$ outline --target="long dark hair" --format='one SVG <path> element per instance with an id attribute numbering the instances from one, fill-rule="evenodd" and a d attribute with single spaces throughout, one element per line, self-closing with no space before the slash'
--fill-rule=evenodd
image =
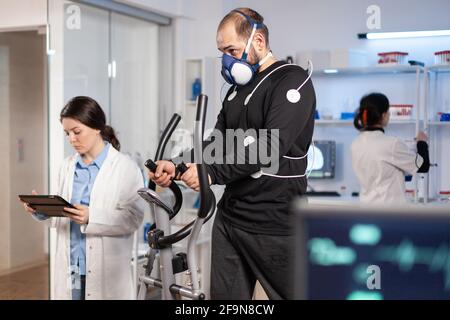
<path id="1" fill-rule="evenodd" d="M 360 130 L 380 124 L 384 113 L 388 112 L 389 108 L 389 100 L 384 94 L 380 93 L 371 93 L 364 96 L 360 101 L 360 105 L 356 112 L 354 120 L 354 125 L 356 129 Z"/>
<path id="2" fill-rule="evenodd" d="M 65 118 L 72 118 L 93 129 L 101 130 L 100 131 L 102 138 L 110 143 L 115 149 L 120 150 L 120 143 L 116 136 L 113 128 L 106 124 L 106 117 L 104 112 L 98 103 L 93 99 L 86 96 L 76 96 L 69 101 L 62 110 L 60 114 L 60 122 Z"/>

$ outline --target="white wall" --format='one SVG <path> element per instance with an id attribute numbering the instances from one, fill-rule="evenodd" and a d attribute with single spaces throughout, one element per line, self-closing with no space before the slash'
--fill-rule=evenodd
<path id="1" fill-rule="evenodd" d="M 168 1 L 160 2 L 152 0 L 119 0 L 168 15 L 183 21 L 183 25 L 180 30 L 180 36 L 183 40 L 181 51 L 189 56 L 211 56 L 218 55 L 215 43 L 215 37 L 217 26 L 223 16 L 231 10 L 238 7 L 247 6 L 256 10 L 265 17 L 265 22 L 269 26 L 271 46 L 277 56 L 282 58 L 288 55 L 292 55 L 301 50 L 322 49 L 356 48 L 368 51 L 372 55 L 372 62 L 376 61 L 376 52 L 400 48 L 410 52 L 410 58 L 416 58 L 430 62 L 432 57 L 429 53 L 443 47 L 450 40 L 446 38 L 440 38 L 413 40 L 365 41 L 357 39 L 357 33 L 369 32 L 366 25 L 367 15 L 366 10 L 369 5 L 375 4 L 381 7 L 381 31 L 396 31 L 444 29 L 448 28 L 448 12 L 450 12 L 450 1 L 444 0 L 432 0 L 428 1 L 414 0 L 379 0 L 375 2 L 371 0 L 323 0 L 319 1 L 307 0 L 249 0 L 245 1 L 237 0 L 210 0 Z"/>
<path id="2" fill-rule="evenodd" d="M 165 1 L 157 0 L 114 0 L 114 1 L 126 4 L 132 6 L 164 15 L 170 17 L 175 17 L 184 15 L 183 10 L 183 2 L 187 2 L 182 0 L 163 0 Z"/>
<path id="3" fill-rule="evenodd" d="M 174 64 L 173 68 L 174 82 L 172 86 L 168 88 L 161 88 L 161 90 L 169 90 L 173 97 L 174 105 L 167 110 L 165 114 L 171 114 L 174 112 L 182 112 L 184 105 L 184 85 L 183 81 L 184 59 L 189 58 L 199 58 L 204 57 L 219 56 L 215 41 L 217 25 L 223 15 L 223 1 L 199 0 L 191 0 L 187 1 L 177 0 L 162 1 L 152 0 L 117 0 L 121 2 L 172 17 L 173 39 L 172 49 L 173 47 Z M 171 116 L 166 116 L 166 122 Z"/>
<path id="4" fill-rule="evenodd" d="M 265 17 L 265 21 L 269 27 L 271 45 L 275 53 L 281 58 L 301 50 L 322 49 L 357 48 L 368 51 L 372 56 L 372 61 L 375 62 L 377 52 L 395 49 L 400 49 L 410 52 L 410 57 L 430 62 L 431 53 L 449 44 L 449 38 L 439 38 L 415 40 L 407 40 L 365 41 L 357 39 L 357 34 L 369 32 L 366 23 L 368 15 L 365 11 L 369 5 L 376 4 L 381 8 L 381 29 L 376 31 L 398 31 L 448 29 L 448 14 L 450 10 L 450 0 L 433 0 L 429 1 L 413 0 L 322 0 L 318 1 L 308 0 L 267 0 L 263 1 L 253 0 L 243 1 L 235 0 L 223 1 L 225 11 L 241 6 L 248 6 L 256 10 Z"/>
<path id="5" fill-rule="evenodd" d="M 41 26 L 46 24 L 46 16 L 47 0 L 22 0 L 18 1 L 4 0 L 0 0 L 0 29 L 17 30 L 29 29 L 31 27 Z"/>

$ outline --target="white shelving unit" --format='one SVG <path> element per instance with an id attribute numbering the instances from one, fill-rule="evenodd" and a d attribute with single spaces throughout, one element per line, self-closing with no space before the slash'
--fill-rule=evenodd
<path id="1" fill-rule="evenodd" d="M 334 180 L 309 180 L 310 184 L 317 190 L 333 190 L 339 192 L 344 185 L 349 192 L 355 192 L 358 184 L 351 165 L 350 152 L 351 141 L 356 137 L 357 132 L 353 125 L 353 119 L 345 120 L 336 118 L 338 111 L 352 111 L 357 108 L 356 101 L 362 96 L 354 97 L 350 92 L 346 98 L 353 99 L 352 103 L 343 104 L 341 100 L 333 98 L 337 96 L 344 96 L 342 92 L 347 92 L 347 85 L 352 86 L 353 81 L 357 82 L 358 89 L 349 88 L 348 92 L 357 91 L 362 92 L 367 84 L 368 90 L 375 90 L 381 92 L 389 91 L 391 83 L 395 83 L 395 88 L 403 90 L 402 95 L 411 101 L 415 108 L 411 119 L 403 120 L 390 120 L 387 131 L 391 130 L 407 139 L 412 139 L 419 131 L 422 124 L 421 115 L 423 107 L 422 82 L 426 69 L 420 66 L 400 65 L 361 67 L 314 70 L 312 79 L 316 87 L 319 116 L 322 116 L 323 107 L 329 112 L 324 114 L 330 116 L 330 109 L 334 119 L 316 119 L 315 139 L 322 140 L 335 140 L 337 145 L 336 154 L 337 158 L 336 167 L 336 174 Z M 407 188 L 415 188 L 416 200 L 418 192 L 417 178 L 415 178 L 412 185 Z M 334 82 L 339 80 L 339 85 L 335 87 Z M 326 96 L 322 103 L 319 98 Z M 395 99 L 389 99 L 395 104 Z"/>
<path id="2" fill-rule="evenodd" d="M 184 60 L 183 91 L 184 102 L 182 108 L 182 119 L 185 129 L 193 132 L 196 113 L 196 101 L 192 95 L 192 85 L 196 78 L 200 79 L 201 83 L 201 93 L 208 95 L 208 102 L 205 129 L 214 127 L 216 121 L 217 115 L 220 110 L 221 105 L 220 96 L 221 81 L 220 70 L 220 60 L 215 57 L 205 57 L 201 58 L 189 58 Z"/>
<path id="3" fill-rule="evenodd" d="M 437 166 L 431 167 L 427 182 L 428 191 L 427 196 L 431 199 L 437 198 L 440 191 L 450 191 L 450 159 L 445 158 L 445 152 L 450 146 L 450 122 L 446 122 L 438 121 L 437 116 L 437 112 L 450 112 L 445 108 L 450 108 L 450 95 L 446 89 L 450 81 L 450 65 L 435 65 L 426 68 L 425 77 L 425 106 L 424 110 L 425 128 L 429 135 L 430 143 L 430 159 L 432 163 L 436 163 Z M 445 100 L 448 105 L 443 105 Z M 446 80 L 447 86 L 444 85 Z"/>
<path id="4" fill-rule="evenodd" d="M 408 74 L 416 74 L 416 100 L 415 107 L 416 105 L 415 120 L 391 120 L 390 124 L 416 124 L 416 134 L 419 130 L 420 112 L 421 107 L 420 96 L 420 90 L 421 74 L 425 74 L 425 69 L 419 66 L 401 65 L 396 66 L 392 65 L 384 66 L 346 68 L 334 69 L 327 69 L 315 70 L 313 73 L 313 78 L 347 76 L 370 75 L 385 75 Z M 316 124 L 352 124 L 352 120 L 341 120 L 337 119 L 329 120 L 322 120 L 316 120 Z"/>

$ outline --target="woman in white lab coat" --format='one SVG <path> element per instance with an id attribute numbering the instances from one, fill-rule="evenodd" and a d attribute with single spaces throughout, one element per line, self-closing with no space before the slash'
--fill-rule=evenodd
<path id="1" fill-rule="evenodd" d="M 374 203 L 393 204 L 406 202 L 405 191 L 405 175 L 428 172 L 430 166 L 428 152 L 427 136 L 421 131 L 416 138 L 417 142 L 417 150 L 410 150 L 406 144 L 398 138 L 385 135 L 384 130 L 389 121 L 389 99 L 381 93 L 372 93 L 361 98 L 359 109 L 355 113 L 354 126 L 361 132 L 351 145 L 352 165 L 360 184 L 360 201 L 367 203 Z"/>
<path id="2" fill-rule="evenodd" d="M 50 266 L 54 276 L 51 280 L 52 299 L 134 299 L 136 295 L 135 288 L 135 276 L 131 265 L 133 242 L 133 234 L 142 223 L 145 204 L 136 191 L 144 185 L 143 177 L 136 163 L 129 157 L 119 152 L 120 145 L 112 128 L 106 125 L 105 114 L 96 101 L 88 97 L 76 97 L 69 101 L 61 112 L 61 121 L 70 143 L 77 153 L 65 159 L 60 170 L 58 184 L 58 194 L 75 206 L 75 210 L 67 207 L 64 212 L 65 217 L 54 217 L 50 219 L 41 213 L 36 212 L 25 204 L 26 210 L 39 220 L 44 220 L 52 227 L 56 228 L 56 240 L 54 256 Z"/>

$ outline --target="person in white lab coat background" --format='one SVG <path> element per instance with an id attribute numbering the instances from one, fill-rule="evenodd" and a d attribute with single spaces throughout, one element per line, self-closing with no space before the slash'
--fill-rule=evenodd
<path id="1" fill-rule="evenodd" d="M 371 93 L 362 98 L 354 119 L 354 126 L 361 132 L 351 145 L 352 166 L 361 186 L 360 195 L 360 202 L 392 204 L 406 202 L 405 191 L 405 175 L 428 172 L 430 166 L 428 150 L 427 137 L 425 133 L 421 132 L 417 135 L 417 151 L 410 150 L 406 144 L 398 138 L 385 135 L 384 130 L 389 121 L 389 99 L 381 93 Z"/>
<path id="2" fill-rule="evenodd" d="M 136 299 L 133 269 L 131 265 L 133 242 L 133 234 L 143 221 L 145 203 L 136 192 L 145 185 L 141 171 L 131 158 L 119 152 L 120 146 L 113 129 L 106 125 L 106 116 L 96 101 L 89 97 L 79 96 L 69 101 L 61 112 L 60 119 L 69 141 L 77 153 L 65 159 L 60 170 L 58 188 L 58 194 L 75 206 L 75 209 L 65 208 L 65 217 L 49 217 L 32 209 L 25 204 L 25 209 L 37 219 L 45 221 L 52 227 L 56 228 L 56 251 L 51 267 L 54 273 L 54 280 L 51 284 L 54 299 Z"/>

